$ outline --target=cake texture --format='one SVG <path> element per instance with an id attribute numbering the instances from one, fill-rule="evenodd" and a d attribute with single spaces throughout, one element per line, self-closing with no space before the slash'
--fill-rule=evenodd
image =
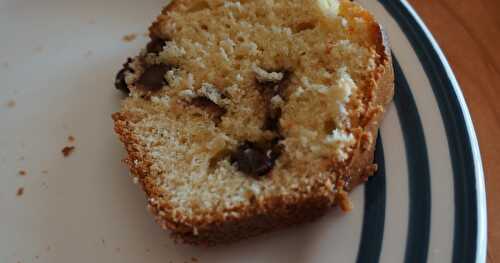
<path id="1" fill-rule="evenodd" d="M 188 243 L 210 245 L 229 242 L 314 219 L 336 205 L 346 212 L 352 208 L 347 193 L 377 171 L 373 156 L 377 131 L 387 105 L 392 99 L 394 86 L 391 57 L 383 32 L 371 14 L 354 2 L 339 0 L 175 0 L 166 6 L 150 28 L 150 41 L 137 57 L 129 58 L 117 75 L 115 86 L 129 95 L 122 101 L 121 110 L 113 115 L 115 130 L 128 152 L 123 162 L 128 166 L 135 181 L 141 185 L 148 198 L 148 207 L 162 227 L 170 230 L 174 237 Z"/>

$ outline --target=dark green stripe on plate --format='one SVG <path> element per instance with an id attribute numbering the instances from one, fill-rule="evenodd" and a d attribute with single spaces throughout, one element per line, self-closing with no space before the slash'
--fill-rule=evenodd
<path id="1" fill-rule="evenodd" d="M 429 248 L 429 243 L 431 208 L 431 191 L 429 163 L 426 143 L 421 120 L 412 94 L 409 85 L 397 59 L 393 56 L 395 79 L 395 98 L 394 100 L 403 134 L 407 162 L 409 195 L 409 212 L 407 236 L 404 262 L 426 262 Z"/>
<path id="2" fill-rule="evenodd" d="M 358 251 L 357 260 L 358 263 L 364 263 L 379 262 L 384 233 L 385 214 L 386 206 L 386 187 L 385 166 L 384 153 L 382 141 L 380 136 L 378 136 L 375 152 L 375 162 L 378 166 L 378 169 L 375 175 L 371 177 L 365 185 L 365 191 L 364 210 L 361 240 Z"/>

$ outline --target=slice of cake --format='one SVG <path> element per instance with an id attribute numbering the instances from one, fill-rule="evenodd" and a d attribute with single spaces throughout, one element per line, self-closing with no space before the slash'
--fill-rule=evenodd
<path id="1" fill-rule="evenodd" d="M 354 186 L 366 180 L 376 169 L 373 159 L 374 144 L 385 107 L 393 96 L 393 74 L 390 55 L 380 27 L 371 14 L 358 5 L 349 1 L 287 0 L 173 0 L 150 27 L 150 42 L 139 55 L 128 60 L 117 76 L 115 86 L 128 94 L 119 111 L 113 115 L 116 130 L 128 153 L 125 161 L 135 179 L 147 194 L 149 208 L 163 228 L 170 229 L 175 237 L 194 244 L 212 244 L 232 241 L 313 219 L 325 213 L 327 209 L 338 204 L 345 211 L 352 209 L 347 194 Z"/>

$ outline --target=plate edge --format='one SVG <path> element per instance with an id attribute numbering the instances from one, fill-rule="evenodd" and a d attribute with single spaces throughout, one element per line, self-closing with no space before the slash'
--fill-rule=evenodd
<path id="1" fill-rule="evenodd" d="M 478 142 L 477 137 L 469 110 L 459 84 L 446 57 L 433 35 L 420 17 L 409 3 L 405 0 L 400 0 L 403 5 L 409 12 L 416 23 L 420 26 L 438 55 L 441 62 L 453 87 L 453 90 L 460 104 L 467 129 L 467 132 L 469 136 L 469 142 L 471 146 L 474 160 L 475 170 L 475 175 L 478 211 L 478 228 L 476 250 L 476 262 L 481 263 L 486 262 L 487 250 L 487 211 L 486 194 L 483 168 L 481 155 Z"/>

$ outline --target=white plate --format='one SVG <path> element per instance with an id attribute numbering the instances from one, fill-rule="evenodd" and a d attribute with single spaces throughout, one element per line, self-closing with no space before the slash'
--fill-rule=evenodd
<path id="1" fill-rule="evenodd" d="M 377 158 L 382 169 L 366 186 L 356 189 L 352 195 L 355 207 L 352 213 L 344 214 L 334 211 L 314 223 L 277 232 L 231 245 L 213 248 L 199 248 L 176 244 L 154 222 L 146 210 L 144 194 L 132 183 L 120 161 L 124 153 L 112 130 L 111 113 L 117 110 L 121 95 L 113 89 L 113 77 L 126 57 L 136 53 L 146 42 L 143 33 L 165 2 L 158 0 L 137 1 L 129 0 L 88 1 L 66 0 L 0 0 L 0 121 L 0 262 L 186 262 L 346 262 L 484 262 L 486 247 L 486 213 L 484 184 L 480 156 L 471 120 L 459 87 L 441 51 L 421 21 L 406 2 L 397 0 L 359 1 L 374 12 L 389 34 L 394 52 L 397 84 L 395 101 L 391 106 L 381 129 Z M 72 144 L 76 146 L 74 153 L 65 159 L 60 152 L 63 147 Z M 125 44 L 121 38 L 128 33 L 138 33 L 137 39 Z M 24 195 L 16 196 L 18 187 L 24 187 Z M 73 144 L 67 141 L 69 134 L 77 139 Z M 26 170 L 27 176 L 17 175 L 20 170 Z"/>

